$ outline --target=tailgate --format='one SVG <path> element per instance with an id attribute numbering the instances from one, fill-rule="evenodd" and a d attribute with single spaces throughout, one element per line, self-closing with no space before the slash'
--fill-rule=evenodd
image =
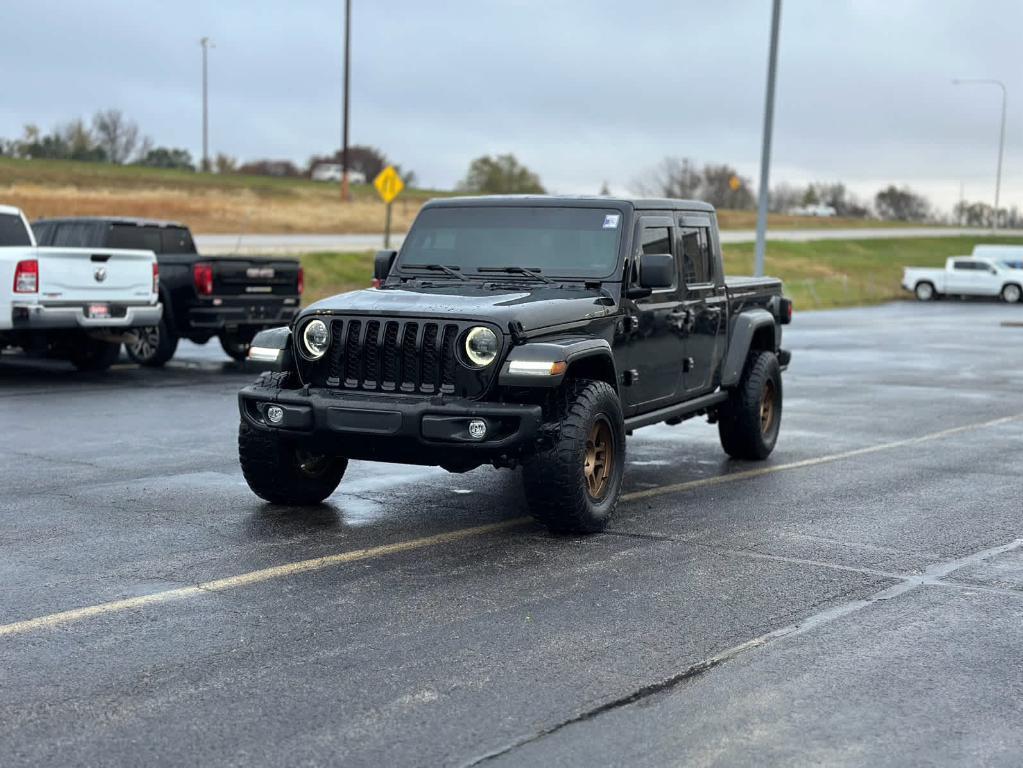
<path id="1" fill-rule="evenodd" d="M 39 266 L 39 296 L 43 301 L 110 302 L 150 303 L 153 299 L 153 267 L 155 257 L 152 251 L 141 251 L 55 247 L 36 249 Z"/>
<path id="2" fill-rule="evenodd" d="M 213 265 L 213 295 L 228 296 L 236 295 L 247 296 L 271 295 L 296 296 L 299 292 L 298 286 L 299 262 L 293 259 L 235 258 L 226 259 L 205 259 Z"/>

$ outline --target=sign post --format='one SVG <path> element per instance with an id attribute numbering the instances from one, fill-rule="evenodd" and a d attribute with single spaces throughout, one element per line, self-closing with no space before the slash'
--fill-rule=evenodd
<path id="1" fill-rule="evenodd" d="M 389 165 L 380 172 L 373 181 L 374 186 L 386 206 L 386 212 L 384 242 L 384 248 L 389 250 L 392 215 L 392 205 L 394 200 L 404 188 L 404 183 L 393 166 Z"/>

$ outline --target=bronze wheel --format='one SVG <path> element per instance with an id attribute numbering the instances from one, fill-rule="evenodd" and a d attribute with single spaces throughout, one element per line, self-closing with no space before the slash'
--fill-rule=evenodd
<path id="1" fill-rule="evenodd" d="M 763 435 L 769 435 L 774 425 L 775 411 L 775 389 L 773 381 L 768 380 L 763 389 L 760 407 L 760 414 L 761 430 Z"/>
<path id="2" fill-rule="evenodd" d="M 602 497 L 608 485 L 608 480 L 614 465 L 614 444 L 610 425 L 604 415 L 599 415 L 593 425 L 587 439 L 584 460 L 584 470 L 589 496 L 595 500 Z"/>

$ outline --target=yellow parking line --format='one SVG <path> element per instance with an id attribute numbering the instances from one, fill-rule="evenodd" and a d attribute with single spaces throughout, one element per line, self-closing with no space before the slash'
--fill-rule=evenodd
<path id="1" fill-rule="evenodd" d="M 7 624 L 0 625 L 0 636 L 9 636 L 68 624 L 103 615 L 210 594 L 363 560 L 450 543 L 526 524 L 531 518 L 521 517 L 495 523 L 461 529 L 425 537 L 293 562 L 193 585 L 130 598 L 101 603 Z M 964 432 L 982 429 L 1021 419 L 1021 414 L 939 431 L 918 437 L 889 442 L 810 459 L 764 467 L 623 494 L 622 501 L 632 501 L 822 464 L 935 440 Z"/>
<path id="2" fill-rule="evenodd" d="M 452 542 L 521 525 L 531 518 L 521 517 L 490 524 L 467 528 L 416 539 L 283 564 L 190 586 L 162 591 L 146 595 L 102 603 L 12 623 L 0 626 L 0 636 L 19 634 L 37 629 L 50 628 L 107 614 L 219 592 L 285 577 L 358 561 Z"/>

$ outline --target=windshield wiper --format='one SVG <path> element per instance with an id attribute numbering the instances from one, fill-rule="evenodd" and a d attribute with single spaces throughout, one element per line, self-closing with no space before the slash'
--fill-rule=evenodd
<path id="1" fill-rule="evenodd" d="M 456 266 L 449 266 L 441 264 L 400 264 L 402 268 L 429 270 L 436 271 L 441 271 L 447 274 L 458 278 L 464 281 L 468 281 L 467 277 L 459 272 L 460 267 Z"/>
<path id="2" fill-rule="evenodd" d="M 526 275 L 546 283 L 551 283 L 555 282 L 539 273 L 541 268 L 531 268 L 515 265 L 510 266 L 492 267 L 480 267 L 476 270 L 481 273 L 488 272 L 517 273 Z"/>

